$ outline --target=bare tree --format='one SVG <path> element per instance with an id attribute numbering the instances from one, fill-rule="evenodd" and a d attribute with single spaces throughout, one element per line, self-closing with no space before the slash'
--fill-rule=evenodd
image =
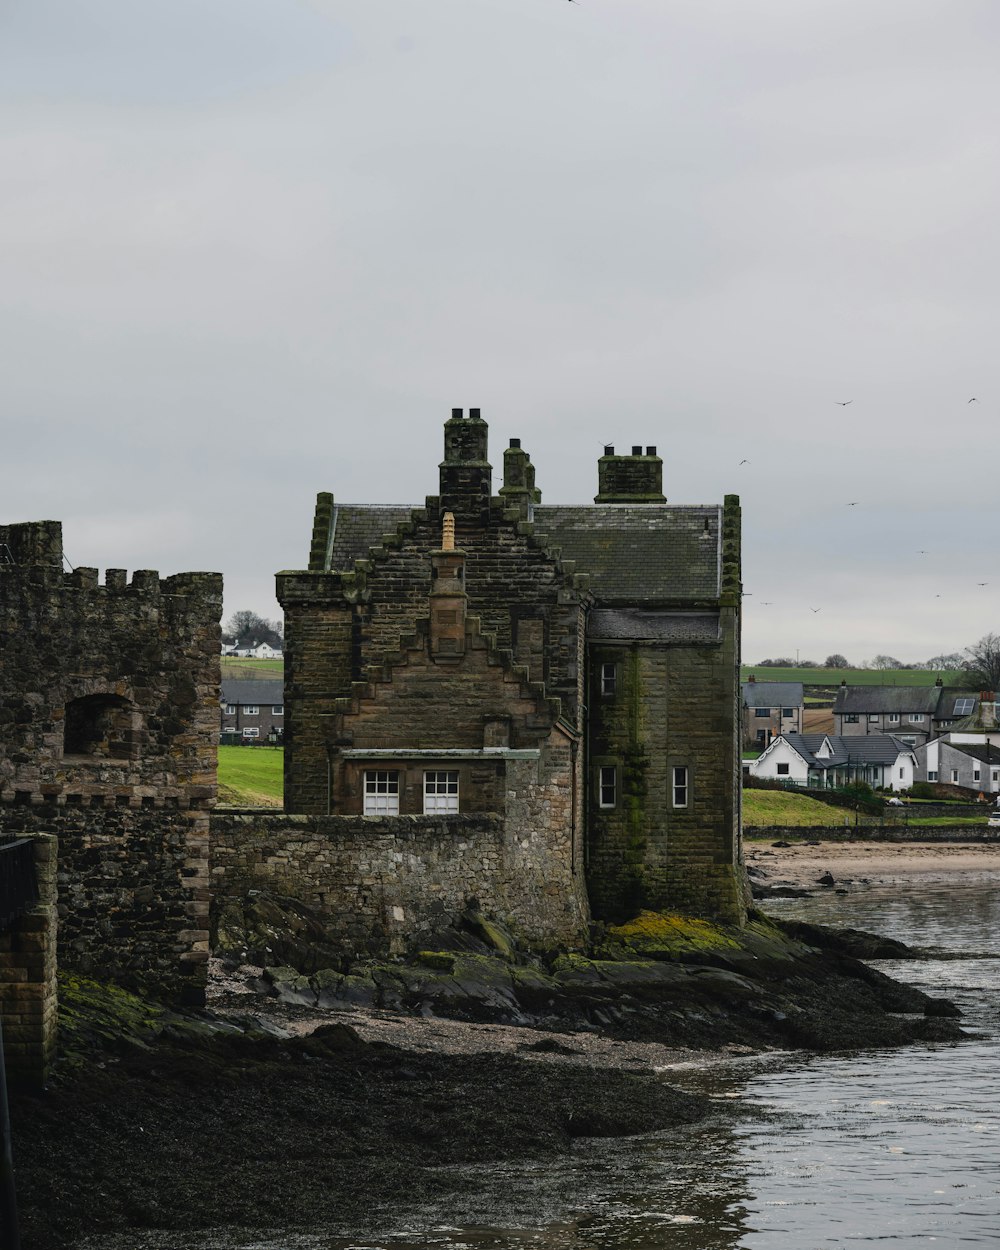
<path id="1" fill-rule="evenodd" d="M 901 661 L 890 655 L 881 654 L 875 656 L 871 662 L 871 668 L 879 671 L 904 669 L 906 666 Z"/>
<path id="2" fill-rule="evenodd" d="M 929 670 L 941 670 L 945 671 L 962 669 L 965 664 L 965 659 L 961 653 L 943 653 L 930 658 L 926 663 L 924 667 Z"/>
<path id="3" fill-rule="evenodd" d="M 244 646 L 252 646 L 264 641 L 277 649 L 281 648 L 283 630 L 277 622 L 270 622 L 251 610 L 239 610 L 230 617 L 225 626 L 225 633 Z"/>
<path id="4" fill-rule="evenodd" d="M 835 669 L 845 669 L 850 667 L 848 660 L 842 655 L 838 653 L 834 653 L 826 658 L 824 662 L 824 667 Z"/>
<path id="5" fill-rule="evenodd" d="M 969 673 L 971 678 L 977 682 L 981 689 L 995 691 L 1000 687 L 1000 635 L 990 633 L 985 635 L 977 642 L 966 649 L 966 659 L 963 665 Z"/>

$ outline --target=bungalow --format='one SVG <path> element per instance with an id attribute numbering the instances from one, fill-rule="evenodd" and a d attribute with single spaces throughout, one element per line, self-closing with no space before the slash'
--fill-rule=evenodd
<path id="1" fill-rule="evenodd" d="M 810 788 L 833 788 L 862 781 L 872 787 L 896 790 L 908 790 L 914 781 L 917 759 L 912 746 L 894 735 L 868 735 L 857 737 L 817 734 L 790 734 L 775 738 L 758 759 L 750 762 L 748 772 L 752 776 Z"/>
<path id="2" fill-rule="evenodd" d="M 283 654 L 282 650 L 276 648 L 265 642 L 242 644 L 238 640 L 235 644 L 222 646 L 222 654 L 239 657 L 260 659 L 281 658 Z"/>

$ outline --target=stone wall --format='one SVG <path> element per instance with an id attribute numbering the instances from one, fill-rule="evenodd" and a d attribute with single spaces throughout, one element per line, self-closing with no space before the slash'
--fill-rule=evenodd
<path id="1" fill-rule="evenodd" d="M 524 817 L 557 798 L 535 784 L 533 767 L 519 760 L 508 775 L 517 829 L 498 815 L 367 817 L 212 814 L 212 905 L 217 917 L 240 902 L 250 890 L 263 889 L 296 898 L 320 910 L 332 940 L 346 958 L 391 954 L 422 945 L 476 899 L 485 914 L 504 922 L 528 945 L 547 949 L 557 944 L 582 945 L 588 928 L 582 873 L 573 874 L 568 832 L 564 844 L 556 844 Z"/>
<path id="2" fill-rule="evenodd" d="M 161 579 L 155 571 L 108 570 L 102 585 L 95 568 L 64 572 L 60 526 L 56 521 L 0 526 L 0 829 L 6 832 L 51 832 L 59 835 L 60 898 L 64 922 L 62 961 L 113 975 L 176 999 L 198 1001 L 203 995 L 207 958 L 207 814 L 215 799 L 220 669 L 221 576 L 210 573 L 187 573 Z"/>
<path id="3" fill-rule="evenodd" d="M 879 841 L 905 843 L 957 843 L 1000 842 L 996 830 L 986 829 L 985 820 L 982 826 L 959 825 L 924 828 L 910 828 L 904 825 L 791 826 L 748 827 L 743 831 L 746 838 L 772 841 L 779 840 L 806 840 L 824 842 L 874 842 Z"/>
<path id="4" fill-rule="evenodd" d="M 57 841 L 53 836 L 39 835 L 34 839 L 35 862 L 39 896 L 37 904 L 15 921 L 11 928 L 0 933 L 0 1013 L 2 1017 L 4 1053 L 8 1077 L 12 1084 L 44 1085 L 49 1067 L 55 1055 L 57 1032 L 56 939 L 56 887 Z"/>

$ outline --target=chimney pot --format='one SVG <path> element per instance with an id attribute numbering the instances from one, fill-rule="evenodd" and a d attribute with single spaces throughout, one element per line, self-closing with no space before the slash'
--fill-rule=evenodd
<path id="1" fill-rule="evenodd" d="M 604 454 L 607 456 L 612 456 L 615 454 L 614 449 L 614 445 L 604 445 Z"/>
<path id="2" fill-rule="evenodd" d="M 509 444 L 510 448 L 521 448 L 521 442 L 520 438 L 515 438 L 511 437 Z"/>
<path id="3" fill-rule="evenodd" d="M 646 456 L 656 456 L 656 446 L 647 446 L 646 451 Z"/>
<path id="4" fill-rule="evenodd" d="M 632 456 L 642 455 L 642 445 L 632 445 Z"/>
<path id="5" fill-rule="evenodd" d="M 455 408 L 453 407 L 451 411 L 452 419 L 463 419 L 463 408 Z"/>
<path id="6" fill-rule="evenodd" d="M 469 408 L 469 418 L 475 420 L 481 420 L 481 410 L 479 407 Z"/>

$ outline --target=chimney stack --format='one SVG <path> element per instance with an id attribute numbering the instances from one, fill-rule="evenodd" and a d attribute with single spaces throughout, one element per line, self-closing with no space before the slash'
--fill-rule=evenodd
<path id="1" fill-rule="evenodd" d="M 594 503 L 665 503 L 666 499 L 662 492 L 662 459 L 658 457 L 654 446 L 647 447 L 645 456 L 641 445 L 633 445 L 631 455 L 616 455 L 613 445 L 605 445 L 604 454 L 598 461 L 599 491 Z"/>

